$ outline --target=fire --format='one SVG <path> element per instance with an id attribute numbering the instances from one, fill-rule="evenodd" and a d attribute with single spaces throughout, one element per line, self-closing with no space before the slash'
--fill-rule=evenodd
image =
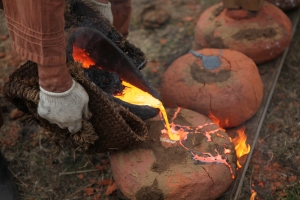
<path id="1" fill-rule="evenodd" d="M 251 190 L 251 194 L 252 192 L 250 199 L 251 200 L 255 200 L 255 198 L 257 194 L 255 190 Z"/>
<path id="2" fill-rule="evenodd" d="M 220 120 L 211 113 L 213 112 L 210 112 L 208 116 L 209 116 L 209 117 L 213 122 L 219 126 L 220 126 Z"/>
<path id="3" fill-rule="evenodd" d="M 208 116 L 209 116 L 210 119 L 212 119 L 212 121 L 216 124 L 221 127 L 221 125 L 220 121 L 217 117 L 212 114 L 212 112 L 210 112 Z M 228 125 L 229 121 L 229 119 L 225 119 L 225 125 Z"/>
<path id="4" fill-rule="evenodd" d="M 240 128 L 242 129 L 237 130 L 238 136 L 232 139 L 232 141 L 235 147 L 236 153 L 238 159 L 237 164 L 239 169 L 240 168 L 242 167 L 239 162 L 239 159 L 244 155 L 248 154 L 250 151 L 250 147 L 249 143 L 248 146 L 246 143 L 247 137 L 244 131 L 245 127 Z"/>
<path id="5" fill-rule="evenodd" d="M 249 143 L 248 146 L 246 143 L 247 137 L 244 131 L 245 128 L 244 127 L 238 130 L 237 129 L 238 136 L 237 136 L 231 140 L 235 147 L 236 153 L 238 159 L 237 164 L 238 168 L 242 168 L 242 167 L 239 161 L 242 156 L 248 154 L 250 151 L 250 147 Z M 211 118 L 213 122 L 220 126 L 220 120 L 210 112 L 209 114 L 209 118 Z M 228 119 L 226 119 L 225 122 L 225 124 L 228 124 Z"/>
<path id="6" fill-rule="evenodd" d="M 73 46 L 73 53 L 72 55 L 74 59 L 75 60 L 82 63 L 82 65 L 84 68 L 88 68 L 92 65 L 95 65 L 95 62 L 89 55 L 85 50 L 75 46 L 74 44 Z"/>

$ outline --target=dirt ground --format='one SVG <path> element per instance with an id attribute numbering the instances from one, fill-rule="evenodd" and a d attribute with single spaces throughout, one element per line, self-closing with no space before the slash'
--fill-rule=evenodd
<path id="1" fill-rule="evenodd" d="M 52 163 L 48 162 L 53 147 L 49 141 L 44 130 L 37 125 L 31 126 L 22 126 L 17 119 L 18 113 L 12 112 L 15 107 L 5 100 L 2 93 L 3 84 L 7 81 L 9 74 L 22 64 L 25 60 L 12 51 L 3 13 L 0 10 L 0 99 L 5 120 L 5 124 L 0 130 L 0 147 L 8 161 L 10 170 L 13 175 L 19 191 L 20 199 L 24 200 L 97 199 L 120 199 L 122 195 L 116 188 L 109 165 L 109 154 L 103 154 L 91 156 L 78 154 L 69 149 L 64 149 Z M 257 143 L 251 163 L 248 169 L 240 197 L 241 200 L 250 199 L 252 189 L 258 193 L 256 199 L 300 199 L 300 120 L 300 59 L 299 55 L 300 41 L 300 25 L 299 23 L 280 76 Z M 133 8 L 131 25 L 128 40 L 142 50 L 146 55 L 148 62 L 147 66 L 142 72 L 152 85 L 159 91 L 160 81 L 163 73 L 174 59 L 192 49 L 194 39 L 193 35 L 195 24 L 201 12 L 216 1 L 194 0 L 132 0 Z M 154 23 L 143 22 L 144 10 L 151 10 L 151 5 L 157 5 L 156 10 L 158 14 L 154 15 Z"/>

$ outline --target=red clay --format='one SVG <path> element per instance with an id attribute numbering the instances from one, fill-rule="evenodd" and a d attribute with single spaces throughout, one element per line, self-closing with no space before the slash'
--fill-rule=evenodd
<path id="1" fill-rule="evenodd" d="M 191 53 L 184 55 L 173 62 L 166 71 L 163 77 L 161 87 L 161 95 L 163 98 L 163 102 L 166 107 L 182 107 L 196 111 L 206 116 L 214 117 L 220 120 L 219 125 L 223 128 L 236 127 L 252 117 L 257 111 L 261 103 L 263 95 L 263 85 L 257 67 L 253 61 L 242 53 L 232 50 L 222 50 L 220 55 L 220 49 L 204 49 L 196 52 L 198 52 L 204 55 L 212 55 L 219 56 L 221 63 L 220 67 L 216 69 L 210 70 L 203 67 L 202 60 L 196 57 Z"/>
<path id="2" fill-rule="evenodd" d="M 243 10 L 229 10 L 223 7 L 222 1 L 209 8 L 203 12 L 198 21 L 195 30 L 195 41 L 200 44 L 202 48 L 225 48 L 237 50 L 243 53 L 252 59 L 257 65 L 274 59 L 282 53 L 290 43 L 292 33 L 291 22 L 284 12 L 271 3 L 264 2 L 260 10 L 256 13 Z"/>

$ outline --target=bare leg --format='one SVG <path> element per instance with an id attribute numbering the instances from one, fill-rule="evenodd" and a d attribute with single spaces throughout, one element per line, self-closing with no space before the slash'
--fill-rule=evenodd
<path id="1" fill-rule="evenodd" d="M 113 19 L 113 24 L 114 26 L 117 30 L 119 32 L 126 38 L 128 36 L 129 30 L 130 21 L 132 9 L 131 4 L 131 0 L 108 0 L 110 1 L 112 6 Z"/>

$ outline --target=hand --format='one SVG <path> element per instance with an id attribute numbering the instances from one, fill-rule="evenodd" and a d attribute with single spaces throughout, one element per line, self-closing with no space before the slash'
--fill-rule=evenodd
<path id="1" fill-rule="evenodd" d="M 89 114 L 88 103 L 89 99 L 88 95 L 82 86 L 74 80 L 72 80 L 72 85 L 70 89 L 64 92 L 60 93 L 56 93 L 47 91 L 40 86 L 40 95 L 39 93 L 40 100 L 38 104 L 38 112 L 39 116 L 47 120 L 51 123 L 57 124 L 61 128 L 67 128 L 72 133 L 76 133 L 81 129 L 82 125 L 82 117 L 89 118 Z"/>

